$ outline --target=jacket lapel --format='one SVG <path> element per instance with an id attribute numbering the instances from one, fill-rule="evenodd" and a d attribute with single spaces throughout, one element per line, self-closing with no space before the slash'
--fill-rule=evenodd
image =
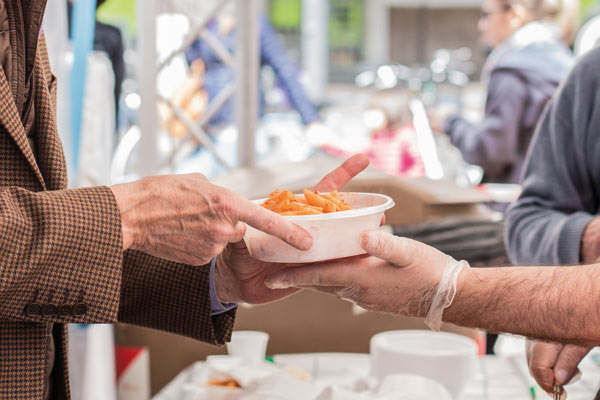
<path id="1" fill-rule="evenodd" d="M 39 41 L 33 74 L 34 95 L 37 130 L 38 155 L 37 160 L 45 179 L 48 190 L 59 190 L 67 187 L 67 176 L 66 163 L 62 146 L 58 133 L 56 118 L 56 79 L 51 72 L 44 38 L 42 34 Z"/>
<path id="2" fill-rule="evenodd" d="M 46 189 L 45 182 L 28 142 L 24 127 L 15 104 L 11 90 L 2 66 L 0 64 L 0 124 L 2 124 L 8 133 L 13 139 L 32 169 L 40 184 L 44 190 Z"/>

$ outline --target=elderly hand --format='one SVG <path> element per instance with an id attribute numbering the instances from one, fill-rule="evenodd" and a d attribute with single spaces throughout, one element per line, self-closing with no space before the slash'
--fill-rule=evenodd
<path id="1" fill-rule="evenodd" d="M 122 218 L 123 248 L 139 250 L 160 258 L 196 266 L 207 264 L 214 257 L 221 253 L 227 243 L 241 241 L 245 232 L 245 223 L 255 228 L 278 237 L 300 250 L 308 250 L 312 245 L 312 238 L 306 231 L 282 217 L 250 202 L 243 197 L 228 190 L 210 183 L 205 177 L 199 174 L 148 177 L 134 183 L 118 185 L 112 187 Z"/>
<path id="2" fill-rule="evenodd" d="M 329 293 L 354 303 L 368 310 L 398 315 L 422 317 L 427 316 L 443 274 L 449 263 L 456 263 L 452 258 L 433 248 L 413 240 L 397 237 L 378 231 L 367 231 L 361 235 L 361 246 L 371 257 L 308 265 L 287 269 L 267 277 L 267 286 L 273 289 L 283 289 L 292 287 L 313 289 Z"/>
<path id="3" fill-rule="evenodd" d="M 526 354 L 530 372 L 542 389 L 551 394 L 555 383 L 561 386 L 568 384 L 580 373 L 578 366 L 580 362 L 592 348 L 583 347 L 569 344 L 565 345 L 557 343 L 541 342 L 528 340 Z"/>
<path id="4" fill-rule="evenodd" d="M 244 242 L 239 241 L 229 245 L 217 259 L 215 274 L 215 283 L 218 297 L 222 302 L 231 303 L 240 303 L 259 304 L 266 303 L 281 299 L 295 293 L 299 289 L 289 288 L 281 290 L 272 290 L 265 286 L 265 277 L 290 267 L 290 265 L 261 262 L 252 258 L 249 254 Z M 366 156 L 360 154 L 352 157 L 346 161 L 339 167 L 324 177 L 315 188 L 322 192 L 326 192 L 340 189 L 350 180 L 367 167 L 369 161 Z"/>

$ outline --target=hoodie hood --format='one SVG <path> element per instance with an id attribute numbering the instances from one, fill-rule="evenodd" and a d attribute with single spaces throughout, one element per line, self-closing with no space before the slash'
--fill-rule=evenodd
<path id="1" fill-rule="evenodd" d="M 486 62 L 483 79 L 488 80 L 490 75 L 494 70 L 505 69 L 513 69 L 524 75 L 533 75 L 557 85 L 563 79 L 574 64 L 574 57 L 571 51 L 560 39 L 560 32 L 554 23 L 533 22 L 526 25 L 517 31 L 508 39 L 494 50 Z"/>
<path id="2" fill-rule="evenodd" d="M 503 69 L 514 69 L 520 71 L 526 75 L 533 74 L 557 84 L 565 77 L 574 64 L 574 58 L 572 53 L 566 46 L 560 43 L 548 43 L 532 44 L 518 50 L 504 57 L 494 68 L 494 70 Z"/>

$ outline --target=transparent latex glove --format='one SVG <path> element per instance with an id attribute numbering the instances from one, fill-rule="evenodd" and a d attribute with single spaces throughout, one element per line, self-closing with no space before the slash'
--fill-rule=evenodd
<path id="1" fill-rule="evenodd" d="M 461 270 L 469 265 L 465 262 L 458 262 L 447 255 L 429 246 L 413 240 L 398 237 L 378 231 L 366 231 L 361 236 L 361 246 L 371 257 L 356 258 L 294 267 L 267 277 L 266 282 L 268 287 L 281 289 L 290 287 L 307 288 L 333 294 L 340 298 L 354 303 L 368 310 L 397 315 L 423 317 L 432 329 L 439 330 L 442 320 L 443 310 L 451 304 L 456 290 L 456 282 Z"/>

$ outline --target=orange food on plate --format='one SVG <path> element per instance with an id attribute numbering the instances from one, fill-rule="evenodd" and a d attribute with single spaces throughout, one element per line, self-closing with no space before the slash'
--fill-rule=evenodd
<path id="1" fill-rule="evenodd" d="M 207 382 L 205 386 L 216 386 L 232 388 L 241 388 L 241 385 L 235 380 L 231 378 L 232 379 L 215 379 Z"/>
<path id="2" fill-rule="evenodd" d="M 312 191 L 305 189 L 303 195 L 295 195 L 289 190 L 280 191 L 276 190 L 271 193 L 268 198 L 261 206 L 285 216 L 308 215 L 315 215 L 349 210 L 354 209 L 342 199 L 336 190 L 328 194 L 322 194 L 315 190 Z"/>

